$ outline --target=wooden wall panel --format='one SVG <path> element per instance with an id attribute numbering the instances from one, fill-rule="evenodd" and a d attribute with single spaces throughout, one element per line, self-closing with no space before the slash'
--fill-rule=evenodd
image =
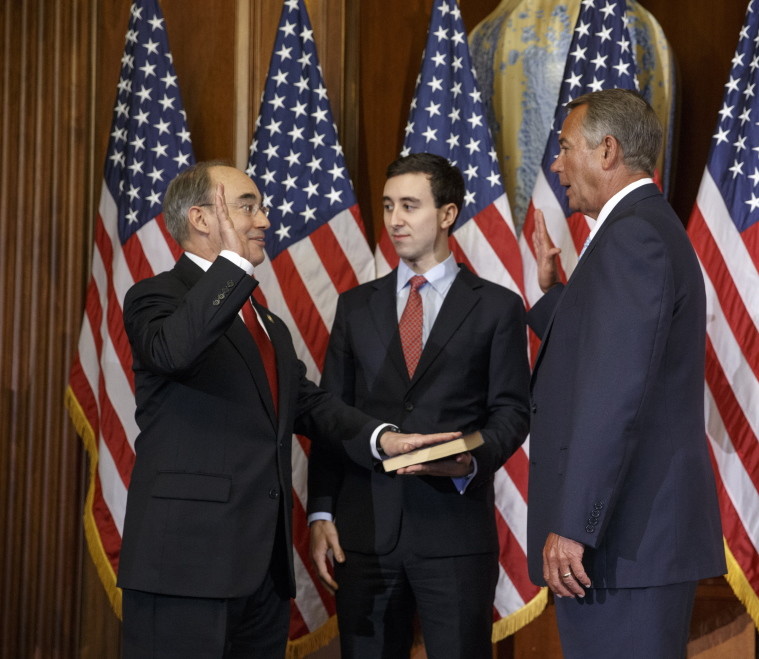
<path id="1" fill-rule="evenodd" d="M 680 218 L 686 223 L 693 207 L 706 162 L 725 88 L 732 60 L 738 41 L 738 34 L 743 22 L 748 4 L 747 0 L 730 0 L 718 3 L 708 0 L 689 0 L 686 7 L 670 0 L 643 0 L 642 4 L 656 17 L 671 45 L 678 66 L 679 138 L 675 140 L 676 162 L 673 171 L 671 201 Z"/>
<path id="2" fill-rule="evenodd" d="M 0 380 L 0 508 L 3 515 L 0 570 L 0 655 L 9 657 L 77 655 L 82 557 L 81 498 L 83 459 L 81 448 L 63 408 L 63 394 L 82 311 L 83 284 L 88 266 L 83 258 L 84 210 L 87 204 L 89 117 L 85 101 L 90 87 L 88 37 L 92 14 L 90 2 L 59 3 L 51 0 L 2 4 L 2 124 L 0 156 L 0 315 L 2 367 Z"/>

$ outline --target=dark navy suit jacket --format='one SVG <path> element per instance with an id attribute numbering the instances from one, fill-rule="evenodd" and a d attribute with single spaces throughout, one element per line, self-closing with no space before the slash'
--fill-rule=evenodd
<path id="1" fill-rule="evenodd" d="M 531 579 L 542 586 L 542 549 L 549 531 L 586 544 L 584 564 L 595 587 L 645 587 L 690 581 L 726 572 L 719 513 L 704 424 L 705 295 L 700 266 L 682 225 L 655 185 L 644 185 L 625 196 L 599 229 L 566 285 L 552 288 L 528 313 L 528 321 L 543 339 L 531 381 L 531 424 L 528 514 L 528 559 Z"/>

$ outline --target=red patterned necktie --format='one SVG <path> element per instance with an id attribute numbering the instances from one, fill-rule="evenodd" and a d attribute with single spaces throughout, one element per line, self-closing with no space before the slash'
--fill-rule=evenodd
<path id="1" fill-rule="evenodd" d="M 422 352 L 423 306 L 419 288 L 428 282 L 422 275 L 415 275 L 410 280 L 410 290 L 407 302 L 399 322 L 399 327 L 401 342 L 409 376 L 409 379 L 413 377 Z"/>
<path id="2" fill-rule="evenodd" d="M 276 365 L 276 357 L 274 348 L 270 339 L 261 325 L 253 308 L 252 304 L 249 300 L 242 308 L 243 319 L 248 329 L 256 342 L 265 370 L 275 410 L 278 414 L 278 379 Z"/>

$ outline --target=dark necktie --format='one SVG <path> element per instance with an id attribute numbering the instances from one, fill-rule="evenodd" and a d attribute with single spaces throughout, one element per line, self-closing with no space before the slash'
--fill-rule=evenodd
<path id="1" fill-rule="evenodd" d="M 278 413 L 278 381 L 276 365 L 276 357 L 273 345 L 260 323 L 251 302 L 249 300 L 242 308 L 242 313 L 244 322 L 256 342 L 264 366 L 275 411 Z"/>
<path id="2" fill-rule="evenodd" d="M 422 351 L 423 307 L 419 288 L 428 281 L 421 275 L 415 275 L 410 280 L 410 290 L 407 302 L 399 322 L 400 337 L 409 377 L 412 378 L 418 364 Z"/>

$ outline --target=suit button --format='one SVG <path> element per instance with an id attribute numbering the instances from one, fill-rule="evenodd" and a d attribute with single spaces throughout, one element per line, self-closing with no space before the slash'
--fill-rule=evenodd
<path id="1" fill-rule="evenodd" d="M 595 527 L 592 525 L 588 524 L 585 528 L 586 532 L 588 533 L 592 533 L 595 531 Z"/>
<path id="2" fill-rule="evenodd" d="M 596 509 L 595 509 L 591 512 L 591 516 L 594 518 L 596 518 L 600 517 L 600 511 Z"/>
<path id="3" fill-rule="evenodd" d="M 404 404 L 404 409 L 409 412 L 413 411 L 414 407 L 414 404 L 410 401 L 406 401 Z"/>
<path id="4" fill-rule="evenodd" d="M 277 499 L 279 495 L 279 491 L 275 488 L 271 488 L 268 494 L 270 499 Z"/>
<path id="5" fill-rule="evenodd" d="M 593 507 L 594 507 L 595 510 L 599 510 L 603 509 L 604 505 L 603 502 L 597 502 L 599 503 L 595 503 Z"/>
<path id="6" fill-rule="evenodd" d="M 235 283 L 233 280 L 228 280 L 227 283 L 227 287 L 232 288 L 234 287 Z"/>
<path id="7" fill-rule="evenodd" d="M 217 298 L 218 299 L 214 299 L 212 303 L 214 306 L 218 306 L 220 304 L 220 300 Z"/>

